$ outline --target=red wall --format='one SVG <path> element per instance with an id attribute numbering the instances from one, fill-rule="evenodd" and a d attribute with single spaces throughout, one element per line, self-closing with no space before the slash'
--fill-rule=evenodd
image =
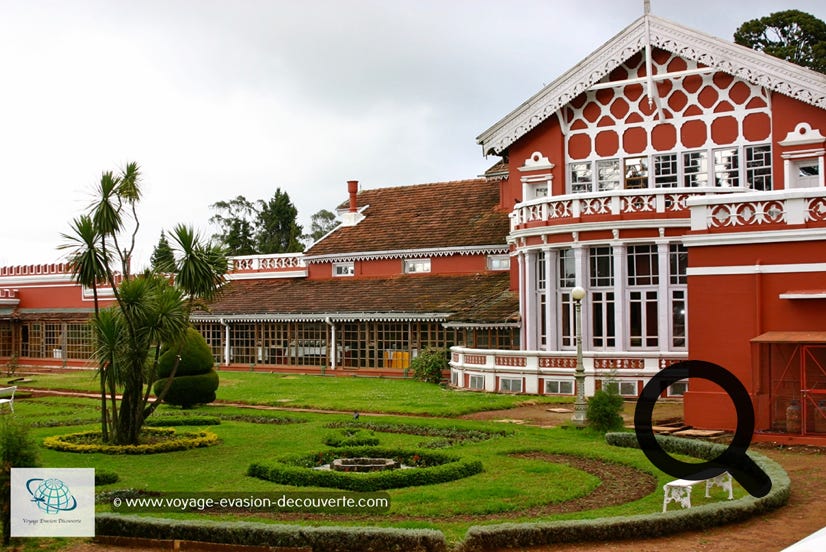
<path id="1" fill-rule="evenodd" d="M 787 291 L 826 289 L 826 274 L 822 272 L 764 273 L 688 276 L 689 358 L 714 362 L 734 373 L 752 394 L 759 387 L 758 376 L 754 369 L 756 348 L 750 340 L 767 331 L 826 331 L 826 299 L 782 299 L 778 296 Z M 771 271 L 771 265 L 807 263 L 822 263 L 826 258 L 821 244 L 791 242 L 787 243 L 696 247 L 689 248 L 689 267 L 753 267 L 758 264 Z M 690 389 L 685 398 L 686 423 L 699 427 L 734 429 L 736 420 L 730 401 L 715 385 L 704 380 L 696 379 L 690 382 Z M 758 429 L 765 414 L 757 409 Z"/>

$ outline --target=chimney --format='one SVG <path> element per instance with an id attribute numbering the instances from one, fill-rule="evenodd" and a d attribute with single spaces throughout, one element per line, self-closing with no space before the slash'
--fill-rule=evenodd
<path id="1" fill-rule="evenodd" d="M 357 195 L 358 193 L 358 180 L 351 180 L 347 181 L 347 185 L 349 196 L 349 207 L 348 212 L 340 213 L 342 226 L 347 227 L 355 226 L 366 217 L 358 211 Z"/>
<path id="2" fill-rule="evenodd" d="M 348 186 L 349 200 L 349 212 L 354 213 L 358 210 L 357 204 L 358 182 L 357 180 L 351 180 L 347 182 Z"/>

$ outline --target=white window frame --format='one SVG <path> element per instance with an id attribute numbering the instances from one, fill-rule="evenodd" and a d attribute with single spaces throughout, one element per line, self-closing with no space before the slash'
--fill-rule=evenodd
<path id="1" fill-rule="evenodd" d="M 332 267 L 332 271 L 333 277 L 353 277 L 355 274 L 355 266 L 353 260 L 348 262 L 339 262 L 333 263 Z"/>
<path id="2" fill-rule="evenodd" d="M 566 166 L 568 193 L 573 194 L 628 189 L 629 170 L 635 166 L 644 167 L 646 174 L 633 182 L 631 189 L 682 188 L 724 188 L 751 189 L 759 191 L 772 189 L 772 143 L 763 142 L 747 143 L 741 142 L 730 145 L 652 153 L 644 155 L 630 155 L 620 158 L 600 158 L 593 156 L 588 159 L 568 159 Z M 608 179 L 604 169 L 617 165 L 622 169 L 618 171 L 618 185 L 613 177 Z M 728 152 L 738 167 L 726 169 L 721 156 Z M 798 170 L 792 165 L 791 178 L 786 181 L 794 182 Z M 695 157 L 697 162 L 693 164 L 686 163 Z M 726 175 L 730 177 L 719 180 Z"/>
<path id="3" fill-rule="evenodd" d="M 470 374 L 468 378 L 468 388 L 476 390 L 485 390 L 485 376 L 480 374 Z"/>
<path id="4" fill-rule="evenodd" d="M 638 393 L 639 386 L 637 380 L 632 380 L 615 379 L 611 380 L 602 380 L 602 387 L 607 390 L 612 386 L 616 386 L 617 393 L 623 397 L 639 397 L 639 391 Z M 631 390 L 630 386 L 634 386 Z"/>
<path id="5" fill-rule="evenodd" d="M 569 379 L 544 379 L 544 386 L 545 394 L 560 395 L 569 395 L 571 396 L 575 394 L 575 388 L 574 381 Z M 563 386 L 571 388 L 564 391 Z"/>
<path id="6" fill-rule="evenodd" d="M 668 386 L 667 390 L 666 397 L 683 397 L 689 389 L 689 380 L 680 380 Z M 679 393 L 677 389 L 681 390 Z"/>
<path id="7" fill-rule="evenodd" d="M 499 384 L 499 391 L 509 393 L 522 393 L 522 377 L 516 378 L 500 377 Z M 514 386 L 518 386 L 518 389 L 513 389 Z"/>
<path id="8" fill-rule="evenodd" d="M 506 254 L 502 255 L 487 255 L 487 269 L 491 271 L 506 271 L 510 270 L 510 256 Z"/>
<path id="9" fill-rule="evenodd" d="M 407 274 L 431 273 L 431 258 L 418 258 L 416 259 L 405 259 L 403 262 L 403 271 Z"/>

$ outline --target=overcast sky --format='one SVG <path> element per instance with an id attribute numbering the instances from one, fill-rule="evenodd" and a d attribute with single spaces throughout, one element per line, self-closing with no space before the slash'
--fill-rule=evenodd
<path id="1" fill-rule="evenodd" d="M 210 204 L 242 195 L 251 200 L 271 198 L 277 186 L 288 192 L 307 231 L 311 214 L 346 200 L 346 180 L 356 179 L 369 188 L 473 178 L 497 160 L 484 158 L 474 138 L 641 15 L 644 0 L 244 0 L 80 1 L 0 0 L 0 111 L 0 183 L 0 266 L 61 261 L 57 247 L 71 220 L 85 209 L 102 171 L 115 170 L 132 160 L 142 165 L 145 197 L 139 209 L 142 225 L 137 256 L 144 263 L 162 231 L 182 221 L 209 233 Z M 798 8 L 826 20 L 826 3 L 821 0 L 782 1 L 652 0 L 652 13 L 729 40 L 741 22 L 784 9 Z"/>

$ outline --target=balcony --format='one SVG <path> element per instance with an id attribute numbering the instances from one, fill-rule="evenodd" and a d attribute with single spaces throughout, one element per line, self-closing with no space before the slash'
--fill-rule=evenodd
<path id="1" fill-rule="evenodd" d="M 267 278 L 299 278 L 307 276 L 307 268 L 303 253 L 287 253 L 283 254 L 274 254 L 239 256 L 229 257 L 228 279 L 233 280 Z"/>
<path id="2" fill-rule="evenodd" d="M 686 203 L 691 212 L 691 230 L 709 233 L 717 233 L 783 229 L 790 226 L 801 227 L 826 227 L 826 188 L 820 187 L 747 193 L 733 198 L 724 196 L 691 198 Z"/>
<path id="3" fill-rule="evenodd" d="M 533 394 L 542 393 L 542 378 L 573 378 L 576 364 L 575 351 L 525 351 L 472 349 L 455 346 L 451 348 L 450 366 L 453 373 L 484 376 L 485 387 L 478 390 L 498 391 L 496 380 L 503 378 L 522 378 L 524 382 L 523 392 Z M 594 380 L 599 379 L 645 381 L 662 369 L 674 363 L 687 359 L 687 352 L 668 352 L 584 351 L 583 364 L 586 376 L 586 394 L 592 395 L 595 389 Z M 461 378 L 456 387 L 465 387 Z"/>
<path id="4" fill-rule="evenodd" d="M 749 191 L 739 188 L 651 188 L 627 190 L 608 190 L 596 193 L 572 194 L 544 197 L 517 204 L 511 214 L 511 232 L 546 226 L 565 225 L 628 219 L 628 220 L 677 218 L 685 220 L 687 227 L 689 218 L 688 200 L 695 197 L 727 197 L 733 194 L 741 194 Z"/>

